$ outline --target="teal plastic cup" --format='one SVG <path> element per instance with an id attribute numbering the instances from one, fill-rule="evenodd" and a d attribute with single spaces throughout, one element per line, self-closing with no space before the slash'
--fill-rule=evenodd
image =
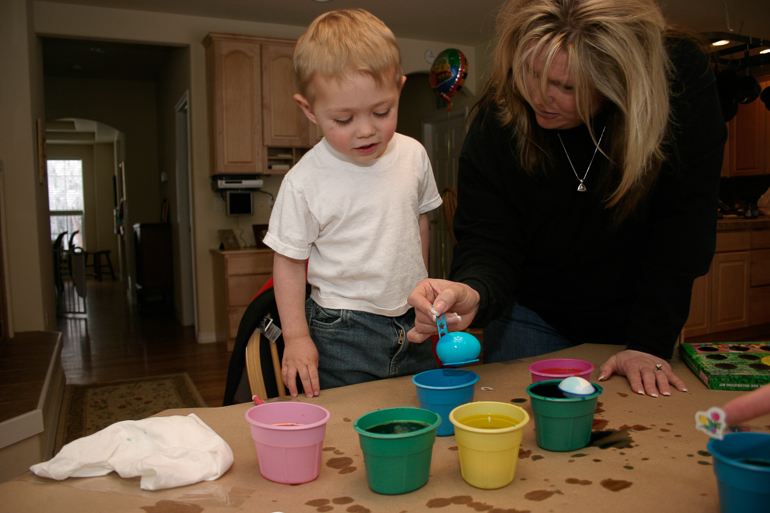
<path id="1" fill-rule="evenodd" d="M 436 369 L 423 372 L 413 376 L 412 381 L 416 387 L 417 395 L 421 408 L 432 411 L 440 415 L 442 422 L 437 429 L 437 436 L 449 436 L 455 433 L 454 425 L 449 419 L 450 412 L 456 407 L 473 401 L 475 386 L 479 379 L 479 375 L 472 371 L 455 369 Z"/>
<path id="2" fill-rule="evenodd" d="M 591 383 L 595 389 L 595 393 L 581 397 L 568 398 L 557 388 L 562 379 L 535 382 L 528 386 L 527 392 L 530 397 L 535 426 L 537 445 L 546 450 L 559 452 L 576 450 L 588 445 L 593 425 L 594 413 L 596 409 L 599 395 L 604 391 L 598 384 Z"/>
<path id="3" fill-rule="evenodd" d="M 425 409 L 398 407 L 370 412 L 358 418 L 354 424 L 354 429 L 358 432 L 360 444 L 364 458 L 368 485 L 374 492 L 390 495 L 408 493 L 425 485 L 429 479 L 433 445 L 435 440 L 437 428 L 442 421 L 438 414 Z M 373 432 L 382 427 L 388 428 L 378 430 L 386 432 Z"/>
<path id="4" fill-rule="evenodd" d="M 717 481 L 721 513 L 757 513 L 770 511 L 770 434 L 749 432 L 726 434 L 722 440 L 712 439 L 707 446 L 713 457 L 714 471 Z"/>

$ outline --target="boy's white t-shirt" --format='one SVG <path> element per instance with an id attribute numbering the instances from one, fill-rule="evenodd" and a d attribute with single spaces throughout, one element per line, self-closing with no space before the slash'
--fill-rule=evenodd
<path id="1" fill-rule="evenodd" d="M 420 143 L 409 137 L 396 133 L 381 158 L 365 164 L 358 163 L 333 149 L 325 139 L 315 145 L 285 176 L 273 208 L 264 242 L 279 254 L 298 260 L 309 259 L 307 280 L 312 286 L 311 297 L 324 308 L 363 311 L 391 317 L 403 314 L 410 308 L 407 302 L 408 295 L 417 283 L 428 276 L 422 255 L 418 216 L 436 208 L 442 203 L 426 151 Z"/>

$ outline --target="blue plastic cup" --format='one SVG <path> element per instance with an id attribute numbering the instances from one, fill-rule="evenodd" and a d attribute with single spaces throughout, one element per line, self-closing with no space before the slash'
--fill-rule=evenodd
<path id="1" fill-rule="evenodd" d="M 722 440 L 712 439 L 707 446 L 714 459 L 714 472 L 717 479 L 721 513 L 752 513 L 767 512 L 770 507 L 770 434 L 749 432 L 726 434 Z"/>
<path id="2" fill-rule="evenodd" d="M 456 407 L 473 401 L 475 385 L 479 377 L 475 372 L 457 369 L 438 369 L 423 372 L 413 376 L 412 381 L 416 387 L 418 400 L 421 408 L 429 410 L 440 415 L 442 421 L 437 430 L 437 436 L 449 436 L 454 434 L 454 426 L 449 419 L 450 412 Z"/>

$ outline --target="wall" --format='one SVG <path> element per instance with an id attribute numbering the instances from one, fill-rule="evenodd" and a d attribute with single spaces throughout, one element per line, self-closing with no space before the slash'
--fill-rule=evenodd
<path id="1" fill-rule="evenodd" d="M 38 182 L 36 120 L 44 118 L 41 50 L 32 25 L 32 4 L 24 0 L 4 0 L 0 5 L 0 68 L 0 134 L 0 159 L 3 163 L 1 175 L 3 205 L 3 245 L 7 269 L 6 282 L 9 316 L 9 328 L 15 331 L 54 330 L 56 321 L 52 255 L 47 213 L 47 182 Z"/>
<path id="2" fill-rule="evenodd" d="M 197 335 L 200 342 L 214 341 L 215 337 L 212 270 L 209 249 L 218 247 L 217 229 L 232 227 L 237 232 L 242 229 L 245 237 L 250 236 L 250 223 L 266 223 L 269 211 L 263 202 L 257 206 L 257 214 L 247 222 L 225 217 L 221 211 L 215 210 L 218 196 L 210 190 L 208 162 L 208 130 L 206 116 L 205 64 L 204 50 L 201 42 L 208 32 L 223 32 L 295 39 L 303 33 L 305 27 L 208 18 L 150 12 L 109 9 L 38 1 L 34 3 L 35 33 L 46 36 L 102 39 L 189 47 L 191 156 L 195 252 L 194 257 L 198 304 Z M 477 72 L 473 47 L 453 43 L 399 39 L 402 52 L 405 73 L 430 70 L 424 58 L 425 52 L 430 49 L 437 51 L 450 47 L 460 48 L 469 60 L 469 75 L 465 86 L 475 92 Z M 279 177 L 266 180 L 266 190 L 276 193 L 280 181 Z M 126 140 L 126 151 L 130 151 L 131 142 Z"/>

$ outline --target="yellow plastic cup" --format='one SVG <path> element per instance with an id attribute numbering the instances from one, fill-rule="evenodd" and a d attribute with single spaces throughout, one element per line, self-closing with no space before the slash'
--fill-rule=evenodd
<path id="1" fill-rule="evenodd" d="M 457 440 L 462 477 L 467 483 L 477 488 L 488 489 L 500 488 L 509 484 L 515 478 L 519 449 L 523 434 L 523 428 L 529 421 L 529 416 L 526 411 L 519 407 L 508 403 L 488 401 L 481 401 L 462 405 L 452 410 L 449 417 L 450 421 L 455 427 L 455 436 Z M 485 415 L 492 422 L 484 422 Z M 489 427 L 474 427 L 485 424 Z"/>

